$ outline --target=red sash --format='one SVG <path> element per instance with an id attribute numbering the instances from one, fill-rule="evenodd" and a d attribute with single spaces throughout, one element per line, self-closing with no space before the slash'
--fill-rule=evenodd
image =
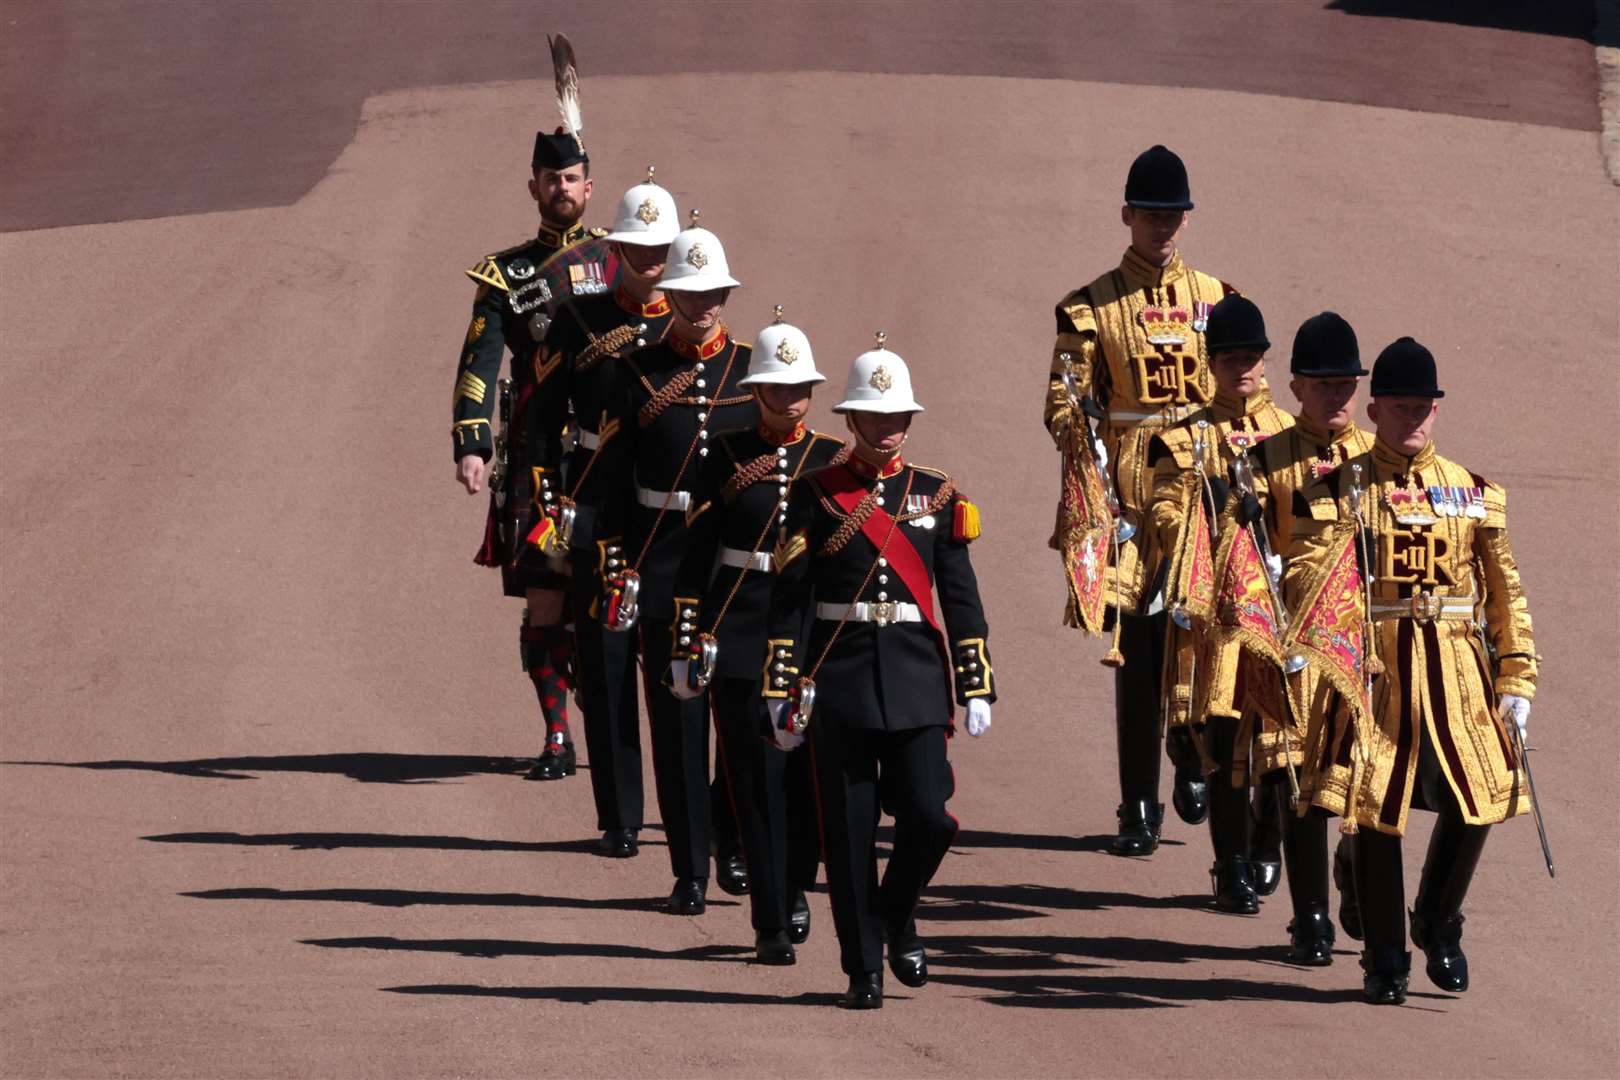
<path id="1" fill-rule="evenodd" d="M 929 573 L 919 553 L 891 516 L 880 506 L 875 506 L 861 526 L 862 533 L 888 560 L 889 565 L 914 598 L 928 624 L 937 632 L 942 632 L 933 604 L 933 588 Z M 817 478 L 825 491 L 846 514 L 852 514 L 867 493 L 863 481 L 846 467 L 829 468 Z"/>

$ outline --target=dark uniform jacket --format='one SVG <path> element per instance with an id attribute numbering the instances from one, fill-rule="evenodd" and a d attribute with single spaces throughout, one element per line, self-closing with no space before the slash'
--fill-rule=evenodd
<path id="1" fill-rule="evenodd" d="M 798 675 L 813 675 L 817 696 L 813 722 L 875 730 L 901 730 L 950 725 L 953 698 L 962 705 L 972 698 L 995 699 L 985 619 L 967 544 L 978 535 L 977 509 L 958 494 L 946 474 L 894 460 L 879 478 L 868 464 L 853 459 L 798 480 L 791 489 L 783 537 L 776 550 L 777 574 L 770 614 L 771 633 L 762 656 L 765 697 L 786 697 Z M 851 601 L 912 603 L 931 611 L 937 589 L 941 630 L 926 621 L 888 624 L 849 621 L 843 625 L 819 670 L 813 670 L 837 627 L 837 619 L 816 618 L 817 605 L 831 605 L 841 614 Z M 875 505 L 897 523 L 890 534 L 887 521 L 875 512 L 863 524 L 845 508 L 870 495 Z M 807 617 L 813 619 L 807 638 L 799 630 Z"/>
<path id="2" fill-rule="evenodd" d="M 693 629 L 714 633 L 719 642 L 718 676 L 747 680 L 760 678 L 760 659 L 766 637 L 772 582 L 770 571 L 725 565 L 719 556 L 724 549 L 743 554 L 758 551 L 771 560 L 786 516 L 789 486 L 799 478 L 848 456 L 841 439 L 800 428 L 786 443 L 760 429 L 737 430 L 710 440 L 712 445 L 692 487 L 694 506 L 688 518 L 694 556 L 683 560 L 676 584 L 676 608 L 696 611 Z"/>
<path id="3" fill-rule="evenodd" d="M 734 341 L 724 330 L 699 347 L 672 336 L 632 353 L 620 364 L 619 429 L 616 439 L 623 441 L 620 471 L 612 483 L 621 487 L 626 497 L 610 506 L 610 515 L 599 528 L 609 535 L 623 535 L 625 560 L 641 577 L 640 606 L 644 615 L 666 620 L 673 615 L 674 582 L 681 559 L 689 553 L 690 537 L 685 520 L 687 508 L 671 500 L 661 515 L 662 496 L 646 506 L 640 496 L 645 492 L 689 494 L 716 435 L 724 431 L 756 426 L 760 417 L 754 395 L 737 385 L 747 371 L 751 346 Z"/>
<path id="4" fill-rule="evenodd" d="M 619 404 L 612 398 L 616 388 L 622 390 L 620 371 L 626 354 L 665 338 L 670 323 L 669 302 L 663 298 L 646 305 L 621 290 L 586 298 L 558 310 L 534 365 L 537 387 L 528 427 L 532 446 L 556 448 L 566 425 L 573 422 L 577 440 L 563 463 L 550 458 L 536 463 L 558 475 L 557 494 L 572 498 L 577 506 L 571 545 L 576 552 L 601 556 L 603 547 L 620 539 L 603 533 L 596 528 L 599 518 L 623 517 L 623 511 L 603 513 L 604 503 L 626 497 L 623 465 L 618 459 L 627 441 L 619 438 Z"/>

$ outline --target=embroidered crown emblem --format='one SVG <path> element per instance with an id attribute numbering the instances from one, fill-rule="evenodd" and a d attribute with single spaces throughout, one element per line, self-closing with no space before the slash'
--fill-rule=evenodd
<path id="1" fill-rule="evenodd" d="M 1147 306 L 1140 312 L 1138 319 L 1150 344 L 1161 345 L 1176 345 L 1185 343 L 1190 335 L 1192 316 L 1187 308 L 1179 306 L 1167 307 Z"/>
<path id="2" fill-rule="evenodd" d="M 775 358 L 785 365 L 791 366 L 798 358 L 798 349 L 788 340 L 784 339 L 778 345 L 775 351 Z"/>
<path id="3" fill-rule="evenodd" d="M 885 365 L 879 364 L 874 369 L 869 379 L 869 385 L 881 393 L 886 393 L 893 385 L 893 379 Z"/>
<path id="4" fill-rule="evenodd" d="M 658 220 L 659 214 L 658 208 L 653 199 L 649 198 L 642 201 L 634 216 L 645 225 L 649 225 Z"/>
<path id="5" fill-rule="evenodd" d="M 700 270 L 708 264 L 709 260 L 700 243 L 694 243 L 686 255 L 685 262 L 691 266 Z"/>

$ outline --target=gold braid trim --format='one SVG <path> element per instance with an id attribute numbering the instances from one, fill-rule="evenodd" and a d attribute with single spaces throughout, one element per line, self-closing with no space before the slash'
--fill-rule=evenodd
<path id="1" fill-rule="evenodd" d="M 639 427 L 649 427 L 666 409 L 685 393 L 698 376 L 695 369 L 689 368 L 677 375 L 651 396 L 649 400 L 641 409 L 638 415 Z"/>
<path id="2" fill-rule="evenodd" d="M 722 489 L 721 496 L 726 503 L 734 502 L 743 491 L 776 472 L 782 459 L 772 452 L 761 455 L 741 466 L 727 482 Z"/>
<path id="3" fill-rule="evenodd" d="M 822 555 L 834 555 L 840 552 L 860 529 L 871 515 L 878 502 L 878 497 L 875 488 L 868 490 L 852 512 L 843 521 L 827 540 L 821 550 Z"/>
<path id="4" fill-rule="evenodd" d="M 587 335 L 588 343 L 575 360 L 576 371 L 588 369 L 605 356 L 614 352 L 635 340 L 637 331 L 633 326 L 626 324 L 600 335 Z"/>
<path id="5" fill-rule="evenodd" d="M 828 462 L 826 467 L 834 467 L 845 464 L 852 455 L 852 447 L 848 444 L 844 444 L 840 448 Z"/>

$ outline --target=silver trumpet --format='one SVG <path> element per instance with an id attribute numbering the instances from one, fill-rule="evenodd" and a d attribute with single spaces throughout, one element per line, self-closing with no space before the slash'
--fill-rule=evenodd
<path id="1" fill-rule="evenodd" d="M 1091 402 L 1082 396 L 1074 370 L 1072 354 L 1063 353 L 1059 355 L 1063 366 L 1060 374 L 1074 418 L 1085 425 L 1088 443 L 1096 467 L 1105 487 L 1108 509 L 1114 520 L 1115 537 L 1121 542 L 1127 542 L 1135 535 L 1136 527 L 1124 514 L 1112 474 L 1106 466 L 1100 437 L 1092 426 L 1092 414 L 1085 406 Z"/>
<path id="2" fill-rule="evenodd" d="M 1273 608 L 1273 614 L 1278 626 L 1280 636 L 1286 631 L 1290 617 L 1282 592 L 1281 574 L 1273 570 L 1273 556 L 1266 533 L 1250 521 L 1246 526 L 1253 542 L 1262 559 Z M 1244 448 L 1231 466 L 1238 491 L 1245 497 L 1255 494 L 1253 471 L 1248 452 Z M 1302 671 L 1309 663 L 1301 653 L 1293 653 L 1284 658 L 1284 673 L 1291 675 Z"/>

